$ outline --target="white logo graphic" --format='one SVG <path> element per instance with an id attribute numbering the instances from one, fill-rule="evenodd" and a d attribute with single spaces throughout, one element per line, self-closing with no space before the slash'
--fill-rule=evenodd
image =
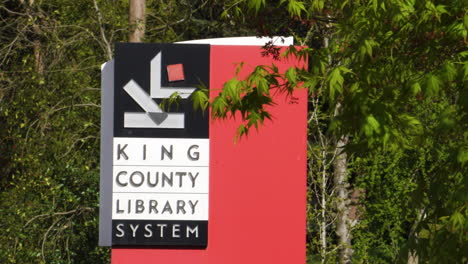
<path id="1" fill-rule="evenodd" d="M 196 87 L 163 87 L 161 83 L 161 66 L 162 56 L 160 51 L 151 61 L 150 68 L 150 94 L 148 95 L 146 91 L 141 88 L 132 78 L 123 88 L 130 96 L 145 112 L 124 112 L 124 127 L 129 128 L 169 128 L 184 129 L 185 117 L 184 113 L 168 113 L 163 111 L 153 99 L 158 99 L 169 98 L 172 94 L 177 92 L 182 99 L 186 99 L 195 91 Z"/>

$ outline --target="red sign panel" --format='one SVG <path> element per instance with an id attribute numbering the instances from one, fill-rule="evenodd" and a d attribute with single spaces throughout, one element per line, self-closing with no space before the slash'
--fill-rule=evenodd
<path id="1" fill-rule="evenodd" d="M 278 93 L 274 99 L 275 105 L 269 108 L 274 120 L 265 122 L 258 132 L 251 130 L 247 136 L 234 143 L 234 138 L 239 120 L 210 121 L 209 128 L 210 145 L 209 149 L 210 161 L 208 243 L 206 248 L 192 249 L 112 248 L 112 264 L 143 263 L 200 264 L 238 264 L 263 263 L 274 264 L 305 263 L 306 225 L 306 194 L 307 92 L 304 88 L 296 91 L 292 97 Z M 212 45 L 210 49 L 210 82 L 211 98 L 218 94 L 224 83 L 233 77 L 237 63 L 245 62 L 241 75 L 250 73 L 256 65 L 270 65 L 274 62 L 282 72 L 299 62 L 293 60 L 275 61 L 270 57 L 261 56 L 261 47 L 247 46 L 218 46 Z"/>

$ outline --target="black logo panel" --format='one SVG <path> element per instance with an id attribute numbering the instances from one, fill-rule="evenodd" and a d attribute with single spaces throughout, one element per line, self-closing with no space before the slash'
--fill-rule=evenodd
<path id="1" fill-rule="evenodd" d="M 209 66 L 210 46 L 205 44 L 157 44 L 135 43 L 117 43 L 115 50 L 115 74 L 114 85 L 115 89 L 114 108 L 114 137 L 135 137 L 208 138 L 208 113 L 200 110 L 195 111 L 190 96 L 200 86 L 209 87 Z M 175 93 L 181 98 L 175 103 L 169 104 L 169 97 Z"/>

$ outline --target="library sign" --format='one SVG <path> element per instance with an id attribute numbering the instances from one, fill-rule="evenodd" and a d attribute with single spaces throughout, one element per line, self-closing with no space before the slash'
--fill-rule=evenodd
<path id="1" fill-rule="evenodd" d="M 113 110 L 102 111 L 101 196 L 100 244 L 106 246 L 115 245 L 138 246 L 163 246 L 206 247 L 208 234 L 209 178 L 209 154 L 208 113 L 196 112 L 188 99 L 200 83 L 208 86 L 209 74 L 209 45 L 197 44 L 190 45 L 124 43 L 116 45 L 115 60 L 110 66 L 109 72 L 114 72 L 113 80 L 107 80 L 107 84 L 114 87 L 108 95 L 103 93 L 103 106 Z M 175 93 L 181 97 L 181 101 L 170 105 L 165 100 Z M 106 72 L 103 68 L 103 79 Z"/>
<path id="2" fill-rule="evenodd" d="M 101 165 L 99 246 L 111 246 L 111 263 L 118 264 L 170 263 L 175 264 L 195 263 L 212 264 L 265 263 L 273 264 L 292 263 L 305 263 L 306 235 L 307 89 L 297 89 L 291 94 L 272 92 L 274 105 L 266 107 L 273 119 L 264 123 L 259 131 L 253 130 L 234 144 L 235 133 L 242 119 L 210 120 L 208 112 L 194 111 L 190 97 L 200 84 L 209 88 L 209 98 L 216 98 L 224 84 L 233 78 L 240 62 L 244 65 L 237 75 L 242 80 L 259 65 L 276 65 L 281 73 L 292 67 L 306 67 L 305 62 L 292 57 L 280 58 L 265 53 L 261 46 L 271 42 L 279 46 L 280 52 L 293 43 L 292 38 L 271 38 L 239 37 L 235 38 L 197 40 L 186 43 L 169 44 L 127 43 L 116 44 L 115 59 L 102 66 L 101 129 Z M 176 92 L 182 99 L 176 103 L 168 104 L 167 99 Z"/>

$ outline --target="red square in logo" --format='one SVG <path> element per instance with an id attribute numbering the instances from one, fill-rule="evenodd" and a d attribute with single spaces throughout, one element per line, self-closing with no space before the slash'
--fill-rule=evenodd
<path id="1" fill-rule="evenodd" d="M 168 80 L 169 82 L 180 81 L 184 80 L 184 77 L 183 64 L 173 64 L 167 66 Z"/>

